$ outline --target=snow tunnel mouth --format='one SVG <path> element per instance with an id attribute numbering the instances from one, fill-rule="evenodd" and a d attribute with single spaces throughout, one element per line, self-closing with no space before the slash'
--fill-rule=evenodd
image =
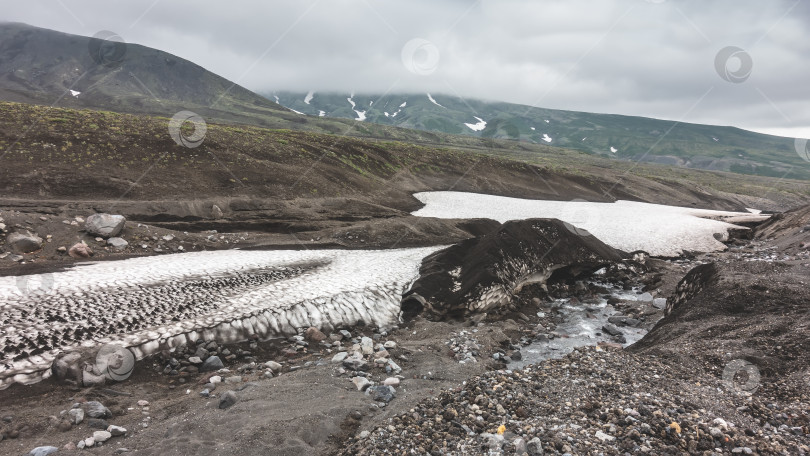
<path id="1" fill-rule="evenodd" d="M 426 303 L 426 299 L 417 293 L 412 293 L 402 298 L 401 303 L 402 318 L 406 321 L 410 320 L 422 313 Z"/>

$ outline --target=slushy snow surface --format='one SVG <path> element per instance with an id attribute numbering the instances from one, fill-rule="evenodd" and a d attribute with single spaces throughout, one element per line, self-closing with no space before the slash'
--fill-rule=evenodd
<path id="1" fill-rule="evenodd" d="M 603 203 L 580 201 L 555 201 L 533 200 L 460 192 L 424 192 L 413 195 L 426 205 L 412 214 L 418 216 L 444 218 L 489 218 L 502 222 L 532 218 L 556 218 L 585 230 L 612 247 L 629 252 L 640 250 L 659 256 L 679 256 L 684 250 L 705 252 L 725 250 L 725 245 L 715 238 L 714 234 L 719 232 L 721 239 L 726 239 L 729 228 L 741 228 L 732 223 L 736 221 L 763 220 L 768 217 L 749 213 L 729 212 L 679 207 L 620 200 L 614 203 Z"/>

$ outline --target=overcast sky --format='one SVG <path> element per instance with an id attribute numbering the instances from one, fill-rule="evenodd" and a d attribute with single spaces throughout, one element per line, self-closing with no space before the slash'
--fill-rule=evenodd
<path id="1" fill-rule="evenodd" d="M 729 125 L 786 136 L 810 136 L 810 0 L 443 0 L 267 0 L 233 1 L 150 0 L 140 1 L 100 0 L 0 1 L 0 18 L 87 36 L 107 29 L 132 42 L 158 48 L 195 62 L 254 91 L 297 90 L 370 92 L 430 92 L 440 102 L 440 94 L 504 101 L 550 108 L 647 116 L 692 122 Z M 721 55 L 717 66 L 719 51 L 734 46 Z"/>

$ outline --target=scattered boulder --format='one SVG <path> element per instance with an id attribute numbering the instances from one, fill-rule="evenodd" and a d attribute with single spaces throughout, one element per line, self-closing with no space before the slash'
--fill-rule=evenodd
<path id="1" fill-rule="evenodd" d="M 7 240 L 7 244 L 12 251 L 19 254 L 31 253 L 41 249 L 43 243 L 43 239 L 36 235 L 26 231 L 27 233 L 15 232 L 8 236 Z"/>
<path id="2" fill-rule="evenodd" d="M 107 245 L 118 251 L 123 250 L 128 246 L 128 242 L 122 238 L 118 237 L 113 237 L 107 240 Z"/>
<path id="3" fill-rule="evenodd" d="M 88 258 L 92 256 L 93 252 L 90 247 L 83 243 L 77 243 L 72 246 L 68 251 L 69 256 L 73 258 Z"/>
<path id="4" fill-rule="evenodd" d="M 115 215 L 104 213 L 98 213 L 90 216 L 86 219 L 85 228 L 88 234 L 105 238 L 117 237 L 123 230 L 127 219 L 121 215 Z"/>

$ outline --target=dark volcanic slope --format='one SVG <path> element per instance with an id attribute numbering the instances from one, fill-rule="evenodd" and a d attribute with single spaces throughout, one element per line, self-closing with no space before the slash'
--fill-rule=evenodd
<path id="1" fill-rule="evenodd" d="M 433 318 L 459 318 L 471 313 L 504 310 L 523 287 L 534 284 L 543 287 L 553 274 L 575 277 L 585 274 L 622 259 L 621 253 L 587 233 L 557 219 L 530 219 L 509 222 L 489 234 L 464 241 L 433 254 L 423 260 L 419 278 L 412 287 L 403 303 L 403 312 L 407 318 L 422 312 Z"/>
<path id="2" fill-rule="evenodd" d="M 693 363 L 716 370 L 736 359 L 743 359 L 756 365 L 764 376 L 782 376 L 787 374 L 810 375 L 810 354 L 807 337 L 810 332 L 810 292 L 807 287 L 807 280 L 810 275 L 810 232 L 795 227 L 795 222 L 809 211 L 805 206 L 757 229 L 755 237 L 768 237 L 767 241 L 754 240 L 747 246 L 734 248 L 724 256 L 723 260 L 696 267 L 680 282 L 676 295 L 668 300 L 668 314 L 639 342 L 632 347 L 633 351 L 675 357 L 688 366 Z M 810 376 L 805 385 L 810 388 Z"/>

